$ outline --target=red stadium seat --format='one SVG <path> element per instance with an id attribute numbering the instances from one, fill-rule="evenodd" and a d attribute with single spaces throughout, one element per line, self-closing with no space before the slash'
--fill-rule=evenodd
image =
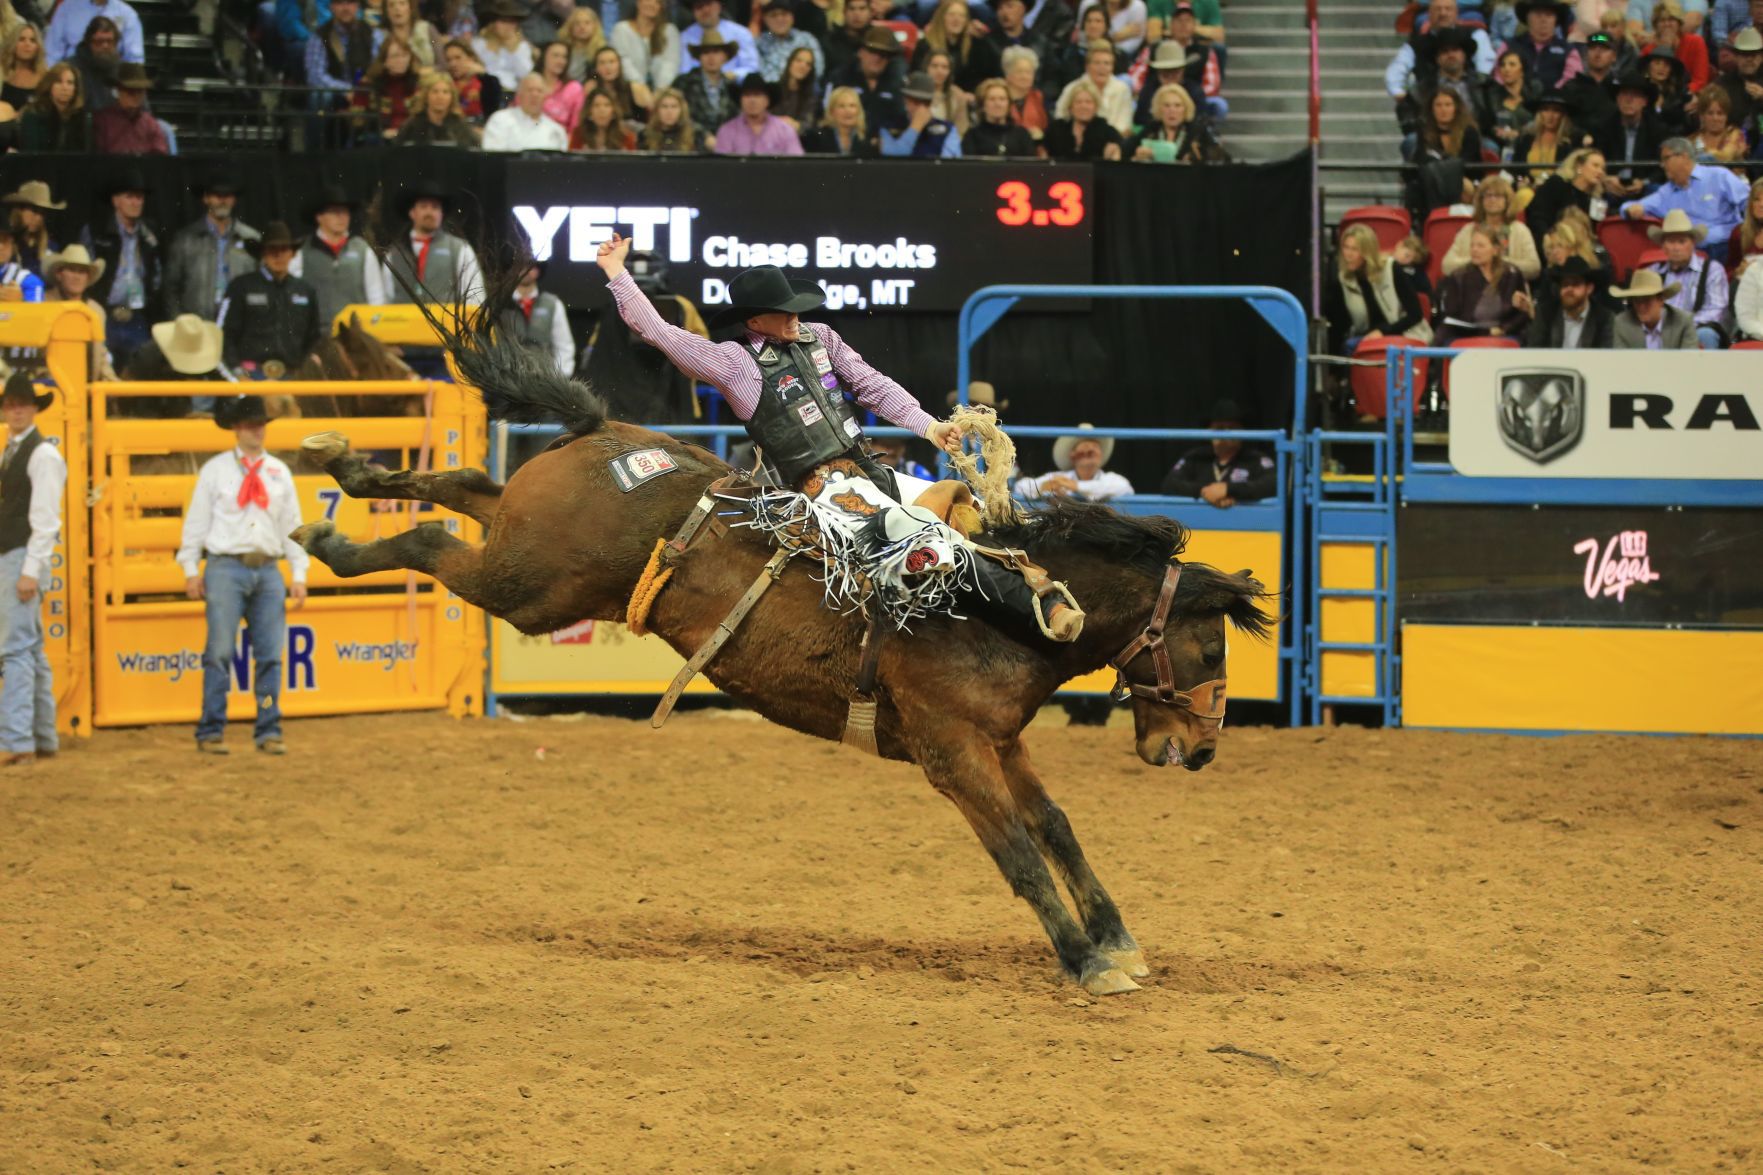
<path id="1" fill-rule="evenodd" d="M 1387 254 L 1392 251 L 1398 243 L 1412 232 L 1412 222 L 1409 213 L 1404 209 L 1392 206 L 1373 205 L 1351 209 L 1342 215 L 1339 226 L 1342 231 L 1354 224 L 1363 224 L 1370 228 L 1376 236 L 1381 250 Z"/>
<path id="2" fill-rule="evenodd" d="M 1422 320 L 1430 322 L 1432 317 L 1432 306 L 1431 299 L 1427 294 L 1418 292 L 1415 294 L 1420 306 Z"/>
<path id="3" fill-rule="evenodd" d="M 1387 368 L 1381 365 L 1374 367 L 1354 367 L 1350 369 L 1350 383 L 1358 414 L 1383 420 L 1387 413 Z M 1392 346 L 1419 346 L 1411 339 L 1381 337 L 1361 341 L 1351 357 L 1362 360 L 1384 360 Z M 1416 404 L 1426 382 L 1428 360 L 1419 358 L 1415 361 L 1414 387 Z"/>
<path id="4" fill-rule="evenodd" d="M 900 42 L 904 56 L 910 58 L 914 51 L 920 35 L 920 29 L 914 22 L 907 20 L 894 20 L 890 21 L 876 21 L 872 23 L 893 32 Z"/>
<path id="5" fill-rule="evenodd" d="M 1509 336 L 1492 337 L 1486 336 L 1472 336 L 1454 340 L 1450 345 L 1454 347 L 1466 349 L 1517 349 L 1521 346 L 1518 340 Z M 1454 359 L 1446 364 L 1443 378 L 1441 382 L 1444 395 L 1448 402 L 1450 393 L 1450 368 L 1454 362 Z"/>
<path id="6" fill-rule="evenodd" d="M 1422 236 L 1423 242 L 1430 255 L 1428 271 L 1435 288 L 1442 279 L 1442 261 L 1462 228 L 1471 222 L 1471 216 L 1452 212 L 1448 207 L 1433 210 L 1427 217 Z"/>
<path id="7" fill-rule="evenodd" d="M 1665 251 L 1661 248 L 1654 246 L 1642 251 L 1635 260 L 1635 268 L 1644 268 L 1656 264 L 1665 263 L 1668 259 Z"/>
<path id="8" fill-rule="evenodd" d="M 1642 253 L 1654 246 L 1647 234 L 1648 227 L 1660 225 L 1660 221 L 1655 219 L 1631 220 L 1620 217 L 1609 217 L 1600 222 L 1597 227 L 1598 241 L 1610 255 L 1615 269 L 1614 280 L 1625 283 Z"/>
<path id="9" fill-rule="evenodd" d="M 1737 342 L 1731 345 L 1731 350 L 1763 350 L 1763 340 L 1748 339 Z"/>

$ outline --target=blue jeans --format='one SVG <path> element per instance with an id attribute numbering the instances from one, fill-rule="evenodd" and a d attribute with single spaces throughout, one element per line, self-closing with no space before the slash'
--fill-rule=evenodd
<path id="1" fill-rule="evenodd" d="M 1696 330 L 1701 349 L 1705 351 L 1719 351 L 1722 347 L 1720 333 L 1708 325 L 1697 325 Z"/>
<path id="2" fill-rule="evenodd" d="M 0 750 L 12 753 L 57 750 L 56 710 L 52 676 L 46 656 L 41 618 L 42 596 L 40 589 L 27 603 L 19 601 L 16 590 L 26 555 L 26 548 L 22 546 L 0 555 L 0 616 L 4 616 L 4 636 L 0 640 L 0 673 L 4 673 L 0 691 Z"/>
<path id="3" fill-rule="evenodd" d="M 260 745 L 267 739 L 282 737 L 279 703 L 286 624 L 285 590 L 278 563 L 271 562 L 253 570 L 236 557 L 209 555 L 204 571 L 207 637 L 203 660 L 203 709 L 195 734 L 198 741 L 220 740 L 226 727 L 228 695 L 232 684 L 240 621 L 244 621 L 254 664 L 252 681 L 258 704 L 253 740 Z"/>

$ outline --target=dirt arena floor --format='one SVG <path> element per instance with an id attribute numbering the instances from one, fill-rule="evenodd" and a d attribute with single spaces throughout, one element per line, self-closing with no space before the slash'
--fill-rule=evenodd
<path id="1" fill-rule="evenodd" d="M 32 771 L 5 771 L 0 860 L 0 1170 L 675 1171 L 1203 1171 L 1428 1168 L 1456 1171 L 1742 1170 L 1763 1163 L 1763 744 L 1715 740 L 1510 739 L 1404 732 L 1231 729 L 1215 766 L 1198 774 L 1141 767 L 1122 728 L 1067 728 L 1049 713 L 1030 730 L 1035 755 L 1155 969 L 1141 993 L 1096 1001 L 1059 977 L 1037 924 L 1005 886 L 954 810 L 915 774 L 736 715 L 690 713 L 661 733 L 611 717 L 460 723 L 431 715 L 294 722 L 289 758 L 198 759 L 183 728 L 107 733 Z"/>

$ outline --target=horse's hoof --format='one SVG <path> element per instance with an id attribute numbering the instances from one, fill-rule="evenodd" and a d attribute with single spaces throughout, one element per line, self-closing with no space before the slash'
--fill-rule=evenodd
<path id="1" fill-rule="evenodd" d="M 327 520 L 323 520 L 305 524 L 293 531 L 289 537 L 309 553 L 316 553 L 317 546 L 336 531 L 334 524 Z"/>
<path id="2" fill-rule="evenodd" d="M 1140 990 L 1140 986 L 1124 971 L 1117 967 L 1111 967 L 1088 973 L 1080 981 L 1081 985 L 1088 994 L 1097 996 L 1114 995 Z"/>
<path id="3" fill-rule="evenodd" d="M 1104 954 L 1116 964 L 1118 968 L 1133 978 L 1143 978 L 1149 975 L 1150 971 L 1141 949 L 1135 947 L 1130 949 L 1112 950 L 1104 950 Z"/>
<path id="4" fill-rule="evenodd" d="M 349 438 L 339 431 L 328 431 L 307 436 L 302 442 L 302 449 L 322 462 L 333 460 L 349 451 Z"/>

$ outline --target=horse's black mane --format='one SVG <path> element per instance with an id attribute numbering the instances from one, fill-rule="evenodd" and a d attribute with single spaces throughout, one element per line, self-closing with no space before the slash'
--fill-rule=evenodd
<path id="1" fill-rule="evenodd" d="M 980 540 L 988 544 L 1018 547 L 1037 557 L 1062 549 L 1088 552 L 1112 564 L 1131 567 L 1157 575 L 1186 548 L 1189 530 L 1168 517 L 1125 515 L 1106 505 L 1065 498 L 1053 498 L 1019 524 L 987 530 Z M 1271 594 L 1245 573 L 1229 574 L 1207 564 L 1184 562 L 1176 600 L 1177 612 L 1196 614 L 1222 612 L 1240 629 L 1261 639 L 1270 635 L 1273 619 L 1259 605 Z"/>

